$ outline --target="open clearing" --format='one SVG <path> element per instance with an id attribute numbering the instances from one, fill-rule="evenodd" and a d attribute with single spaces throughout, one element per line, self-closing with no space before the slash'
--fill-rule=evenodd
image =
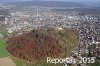
<path id="1" fill-rule="evenodd" d="M 0 58 L 0 66 L 16 66 L 12 59 L 10 58 L 12 57 L 6 57 L 4 58 Z"/>

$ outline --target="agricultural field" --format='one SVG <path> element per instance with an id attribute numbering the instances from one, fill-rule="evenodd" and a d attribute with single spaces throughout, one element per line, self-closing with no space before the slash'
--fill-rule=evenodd
<path id="1" fill-rule="evenodd" d="M 7 46 L 7 40 L 6 40 L 8 32 L 4 29 L 0 29 L 0 33 L 3 37 L 4 38 L 0 38 L 0 66 L 16 66 L 16 65 L 13 61 L 11 57 L 10 57 L 8 52 L 6 48 Z"/>
<path id="2" fill-rule="evenodd" d="M 7 57 L 8 55 L 6 48 L 7 44 L 5 39 L 0 39 L 0 57 Z"/>
<path id="3" fill-rule="evenodd" d="M 1 28 L 0 26 L 0 34 L 4 37 L 0 38 L 0 57 L 7 57 L 8 55 L 6 48 L 7 44 L 6 38 L 8 33 L 4 27 Z"/>

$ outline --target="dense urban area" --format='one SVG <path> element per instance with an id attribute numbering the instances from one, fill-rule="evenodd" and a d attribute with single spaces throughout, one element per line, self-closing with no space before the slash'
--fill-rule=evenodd
<path id="1" fill-rule="evenodd" d="M 8 4 L 6 5 L 0 4 L 0 59 L 2 58 L 9 59 L 8 61 L 6 60 L 5 62 L 9 62 L 11 65 L 8 64 L 8 66 L 100 66 L 100 8 L 98 7 L 88 7 L 84 8 L 78 7 L 62 7 L 64 8 L 58 7 L 49 7 L 32 5 L 26 6 L 25 5 L 23 6 L 21 5 L 19 6 L 15 4 Z M 63 58 L 68 57 L 72 57 L 78 60 L 75 64 L 69 63 L 56 64 L 46 63 L 46 58 L 49 57 L 56 57 L 60 58 L 61 57 Z M 78 62 L 80 61 L 80 57 L 92 58 L 92 62 L 88 60 L 84 60 L 86 61 L 82 63 Z M 3 60 L 0 60 L 0 65 L 2 65 L 1 62 Z"/>

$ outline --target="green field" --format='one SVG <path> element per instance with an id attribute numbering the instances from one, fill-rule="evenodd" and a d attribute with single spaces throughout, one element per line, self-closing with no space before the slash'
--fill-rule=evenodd
<path id="1" fill-rule="evenodd" d="M 6 48 L 6 44 L 7 46 L 6 41 L 5 39 L 0 39 L 0 57 L 7 57 L 8 55 Z"/>
<path id="2" fill-rule="evenodd" d="M 5 57 L 9 56 L 6 49 L 7 43 L 5 38 L 1 39 L 0 40 L 0 57 Z M 1 33 L 4 37 L 7 36 L 8 32 L 6 31 L 0 31 L 0 35 Z"/>

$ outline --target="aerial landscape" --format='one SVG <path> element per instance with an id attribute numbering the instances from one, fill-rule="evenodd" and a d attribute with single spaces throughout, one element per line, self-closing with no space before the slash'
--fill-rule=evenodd
<path id="1" fill-rule="evenodd" d="M 100 66 L 100 7 L 99 0 L 86 0 L 88 1 L 80 0 L 0 0 L 0 66 Z"/>

